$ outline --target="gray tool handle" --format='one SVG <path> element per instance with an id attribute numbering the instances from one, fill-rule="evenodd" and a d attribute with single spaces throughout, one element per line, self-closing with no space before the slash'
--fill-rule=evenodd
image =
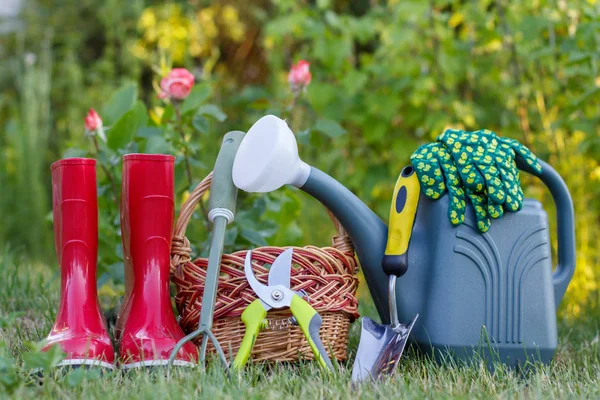
<path id="1" fill-rule="evenodd" d="M 234 159 L 244 135 L 242 131 L 231 131 L 224 136 L 223 142 L 215 163 L 210 190 L 209 209 L 209 218 L 213 223 L 206 280 L 205 279 L 199 327 L 209 330 L 212 326 L 220 269 L 226 226 L 233 221 L 238 190 L 233 183 L 232 176 L 232 168 Z"/>
<path id="2" fill-rule="evenodd" d="M 238 190 L 235 186 L 232 179 L 232 168 L 236 153 L 244 136 L 244 132 L 238 131 L 231 131 L 224 136 L 221 148 L 215 163 L 210 190 L 209 209 L 209 219 L 212 221 L 216 215 L 212 215 L 211 212 L 214 214 L 214 210 L 229 210 L 231 213 L 231 218 L 227 218 L 229 223 L 233 218 L 233 214 L 235 211 Z"/>
<path id="3" fill-rule="evenodd" d="M 555 294 L 555 305 L 558 307 L 570 282 L 575 270 L 576 264 L 576 251 L 574 209 L 569 190 L 561 176 L 548 164 L 540 159 L 539 161 L 542 166 L 542 172 L 539 174 L 527 165 L 521 157 L 517 157 L 516 160 L 518 168 L 524 171 L 536 176 L 547 186 L 551 193 L 556 207 L 557 221 L 558 251 L 558 263 L 552 277 Z"/>

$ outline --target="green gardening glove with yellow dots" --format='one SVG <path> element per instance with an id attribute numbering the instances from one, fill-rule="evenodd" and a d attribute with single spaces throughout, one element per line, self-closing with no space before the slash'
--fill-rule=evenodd
<path id="1" fill-rule="evenodd" d="M 523 197 L 518 170 L 514 159 L 518 154 L 536 171 L 541 172 L 541 167 L 535 155 L 515 140 L 500 137 L 488 130 L 469 132 L 454 130 L 447 130 L 438 137 L 438 142 L 423 145 L 412 155 L 411 160 L 419 178 L 422 191 L 429 199 L 436 200 L 448 192 L 450 198 L 448 216 L 453 225 L 464 223 L 465 199 L 469 199 L 475 211 L 478 228 L 481 232 L 486 232 L 491 225 L 491 219 L 501 218 L 505 209 L 513 212 L 521 209 Z"/>
<path id="2" fill-rule="evenodd" d="M 453 225 L 458 225 L 464 223 L 466 206 L 466 198 L 470 199 L 475 211 L 478 228 L 483 232 L 487 231 L 491 225 L 490 218 L 499 218 L 503 213 L 502 207 L 495 204 L 488 204 L 487 196 L 476 193 L 463 185 L 453 160 L 445 145 L 437 142 L 421 146 L 411 157 L 412 164 L 418 175 L 422 192 L 430 199 L 437 200 L 447 192 L 449 196 L 448 218 Z"/>
<path id="3" fill-rule="evenodd" d="M 464 214 L 466 205 L 465 198 L 465 191 L 459 178 L 458 172 L 451 156 L 444 145 L 436 142 L 424 145 L 418 148 L 411 157 L 411 161 L 418 175 L 420 184 L 421 190 L 427 197 L 433 200 L 440 199 L 447 191 L 450 199 L 449 203 L 448 216 L 452 224 L 457 225 L 464 222 Z"/>
<path id="4" fill-rule="evenodd" d="M 487 193 L 488 207 L 493 207 L 493 204 L 502 205 L 509 211 L 515 212 L 522 208 L 523 194 L 519 179 L 519 173 L 515 160 L 517 155 L 523 158 L 534 170 L 541 172 L 541 167 L 535 155 L 527 148 L 514 139 L 498 137 L 495 133 L 489 130 L 482 130 L 471 132 L 449 129 L 438 137 L 437 141 L 445 144 L 455 162 L 462 181 L 466 188 L 475 193 L 480 194 Z"/>

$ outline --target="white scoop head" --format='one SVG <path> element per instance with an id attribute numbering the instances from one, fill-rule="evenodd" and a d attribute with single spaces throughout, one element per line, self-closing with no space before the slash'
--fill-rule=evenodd
<path id="1" fill-rule="evenodd" d="M 234 184 L 239 188 L 247 192 L 269 192 L 277 189 L 286 184 L 291 184 L 297 187 L 303 186 L 306 182 L 310 173 L 310 167 L 299 158 L 296 138 L 285 121 L 273 115 L 267 115 L 258 120 L 249 130 L 242 141 L 236 155 L 233 165 L 232 176 Z"/>

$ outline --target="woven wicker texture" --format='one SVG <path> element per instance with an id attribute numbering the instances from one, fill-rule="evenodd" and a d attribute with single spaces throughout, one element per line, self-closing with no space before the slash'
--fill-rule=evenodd
<path id="1" fill-rule="evenodd" d="M 291 275 L 291 289 L 306 293 L 309 302 L 322 317 L 323 322 L 320 332 L 322 342 L 331 355 L 339 361 L 347 360 L 347 345 L 350 322 L 358 317 L 356 293 L 358 282 L 356 274 L 358 268 L 351 241 L 337 220 L 332 217 L 337 233 L 333 238 L 332 247 L 319 248 L 314 246 L 294 247 L 293 264 Z M 191 261 L 190 241 L 185 237 L 185 231 L 197 204 L 209 188 L 212 175 L 209 175 L 196 187 L 182 208 L 175 228 L 172 247 L 171 278 L 177 289 L 175 300 L 180 315 L 179 322 L 185 332 L 189 333 L 197 329 L 199 319 L 208 259 L 201 258 Z M 236 354 L 246 328 L 240 318 L 241 313 L 256 297 L 245 278 L 243 269 L 246 250 L 223 255 L 215 309 L 213 331 L 226 353 Z M 313 354 L 299 327 L 290 325 L 291 312 L 287 310 L 269 311 L 267 318 L 270 326 L 259 333 L 251 355 L 253 361 L 295 361 L 301 359 L 313 359 Z M 253 249 L 253 270 L 258 280 L 266 284 L 270 264 L 287 248 L 271 247 Z M 199 346 L 202 335 L 194 341 Z M 209 343 L 208 351 L 214 351 Z"/>

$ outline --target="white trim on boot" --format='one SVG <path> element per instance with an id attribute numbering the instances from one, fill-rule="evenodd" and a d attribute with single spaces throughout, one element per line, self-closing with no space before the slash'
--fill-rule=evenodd
<path id="1" fill-rule="evenodd" d="M 65 359 L 57 364 L 58 367 L 63 366 L 78 366 L 82 365 L 91 366 L 101 367 L 113 370 L 116 369 L 114 365 L 105 361 L 100 360 L 96 359 Z"/>
<path id="2" fill-rule="evenodd" d="M 145 361 L 136 362 L 132 363 L 122 364 L 121 363 L 120 368 L 126 370 L 136 368 L 144 367 L 167 366 L 168 364 L 168 360 L 147 360 Z M 195 367 L 197 364 L 191 361 L 179 360 L 173 360 L 173 366 L 182 367 Z"/>

